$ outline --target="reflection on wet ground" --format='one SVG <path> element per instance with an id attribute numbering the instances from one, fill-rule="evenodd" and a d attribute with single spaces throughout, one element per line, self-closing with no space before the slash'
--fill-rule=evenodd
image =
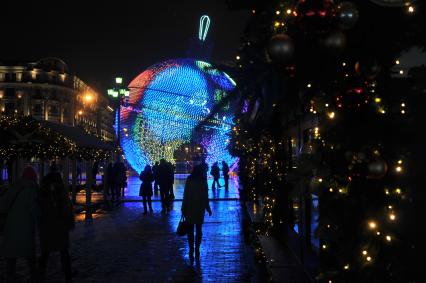
<path id="1" fill-rule="evenodd" d="M 239 201 L 231 200 L 210 202 L 214 214 L 210 217 L 206 215 L 203 227 L 203 241 L 201 247 L 201 258 L 199 262 L 191 265 L 187 258 L 188 249 L 186 238 L 178 236 L 175 232 L 180 216 L 181 201 L 174 203 L 172 211 L 164 215 L 160 211 L 162 205 L 158 202 L 153 203 L 154 213 L 144 216 L 141 203 L 129 202 L 121 204 L 109 211 L 102 210 L 88 218 L 81 216 L 71 236 L 72 244 L 71 253 L 73 261 L 73 267 L 79 271 L 75 282 L 246 282 L 250 281 L 251 271 L 249 263 L 251 259 L 247 254 L 241 231 L 241 209 Z M 54 255 L 49 266 L 49 282 L 61 282 L 60 262 L 59 255 Z"/>

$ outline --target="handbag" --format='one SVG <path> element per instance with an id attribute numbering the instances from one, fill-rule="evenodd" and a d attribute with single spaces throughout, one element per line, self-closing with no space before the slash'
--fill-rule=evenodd
<path id="1" fill-rule="evenodd" d="M 184 236 L 188 234 L 189 229 L 189 225 L 190 225 L 186 220 L 183 214 L 182 215 L 177 228 L 177 234 L 180 236 Z"/>

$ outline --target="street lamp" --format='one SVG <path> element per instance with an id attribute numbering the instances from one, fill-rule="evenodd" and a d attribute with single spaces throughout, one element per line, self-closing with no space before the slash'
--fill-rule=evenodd
<path id="1" fill-rule="evenodd" d="M 125 97 L 129 97 L 129 91 L 127 87 L 123 86 L 123 78 L 121 77 L 116 77 L 115 79 L 115 83 L 114 87 L 107 90 L 108 96 L 109 96 L 114 100 L 117 111 L 117 130 L 116 128 L 117 136 L 117 141 L 119 146 L 120 146 L 121 138 L 121 123 L 120 119 L 121 115 L 121 106 L 122 102 Z"/>

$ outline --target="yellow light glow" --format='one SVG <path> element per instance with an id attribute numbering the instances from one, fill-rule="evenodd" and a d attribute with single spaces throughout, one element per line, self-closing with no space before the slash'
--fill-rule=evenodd
<path id="1" fill-rule="evenodd" d="M 344 267 L 345 270 L 348 270 L 349 268 L 349 264 L 346 264 Z"/>
<path id="2" fill-rule="evenodd" d="M 328 116 L 330 119 L 334 119 L 335 115 L 335 112 L 330 112 L 329 111 Z"/>
<path id="3" fill-rule="evenodd" d="M 396 218 L 395 214 L 390 214 L 389 217 L 390 220 L 394 221 Z"/>
<path id="4" fill-rule="evenodd" d="M 401 63 L 399 62 L 401 61 L 397 60 L 394 62 L 398 65 Z"/>
<path id="5" fill-rule="evenodd" d="M 395 169 L 397 173 L 398 171 L 398 173 L 402 172 L 402 167 L 401 166 L 397 166 Z"/>
<path id="6" fill-rule="evenodd" d="M 378 231 L 375 233 L 378 235 L 382 234 Z"/>
<path id="7" fill-rule="evenodd" d="M 83 113 L 82 109 L 81 111 L 80 109 L 78 112 L 79 115 L 82 115 Z"/>
<path id="8" fill-rule="evenodd" d="M 281 12 L 278 10 L 274 13 L 276 13 L 276 15 L 280 15 Z"/>
<path id="9" fill-rule="evenodd" d="M 318 180 L 320 183 L 324 181 L 322 180 L 324 179 L 320 178 Z"/>
<path id="10" fill-rule="evenodd" d="M 339 189 L 339 193 L 343 193 L 343 189 Z"/>
<path id="11" fill-rule="evenodd" d="M 343 61 L 342 66 L 346 66 L 346 63 L 344 62 Z"/>
<path id="12" fill-rule="evenodd" d="M 372 259 L 369 255 L 366 259 L 369 263 Z"/>
<path id="13" fill-rule="evenodd" d="M 88 93 L 84 95 L 84 100 L 89 103 L 94 99 L 92 98 L 94 98 L 92 94 Z"/>
<path id="14" fill-rule="evenodd" d="M 381 102 L 381 98 L 377 97 L 376 96 L 375 101 L 376 103 L 380 103 Z"/>
<path id="15" fill-rule="evenodd" d="M 329 104 L 327 103 L 326 102 L 325 107 L 329 107 Z"/>
<path id="16" fill-rule="evenodd" d="M 402 160 L 398 160 L 398 164 L 402 164 L 403 161 Z"/>
<path id="17" fill-rule="evenodd" d="M 392 239 L 391 236 L 387 235 L 386 238 L 386 239 L 389 243 Z"/>
<path id="18" fill-rule="evenodd" d="M 405 110 L 401 110 L 401 114 L 405 114 Z"/>
<path id="19" fill-rule="evenodd" d="M 385 114 L 387 112 L 383 109 L 381 109 L 380 112 L 381 114 Z"/>
<path id="20" fill-rule="evenodd" d="M 405 107 L 407 105 L 405 103 L 401 103 L 401 107 Z"/>
<path id="21" fill-rule="evenodd" d="M 414 13 L 415 12 L 415 8 L 413 6 L 409 6 L 408 8 L 408 12 L 410 13 Z"/>
<path id="22" fill-rule="evenodd" d="M 405 73 L 403 72 L 405 71 L 401 70 L 398 72 L 402 75 Z"/>
<path id="23" fill-rule="evenodd" d="M 329 191 L 332 192 L 333 192 L 333 188 L 330 188 Z"/>
<path id="24" fill-rule="evenodd" d="M 311 88 L 312 86 L 309 82 L 307 85 L 308 88 Z"/>
<path id="25" fill-rule="evenodd" d="M 236 57 L 236 60 L 240 60 L 241 58 L 238 54 Z"/>
<path id="26" fill-rule="evenodd" d="M 374 221 L 370 221 L 368 224 L 370 228 L 370 229 L 374 229 L 378 226 L 377 225 Z"/>
<path id="27" fill-rule="evenodd" d="M 388 189 L 385 189 L 385 194 L 387 195 L 391 194 L 390 193 Z"/>
<path id="28" fill-rule="evenodd" d="M 275 22 L 274 23 L 274 27 L 276 27 L 276 28 L 280 26 L 281 24 L 281 23 L 277 21 Z"/>
<path id="29" fill-rule="evenodd" d="M 401 194 L 401 189 L 400 188 L 396 188 L 395 193 L 400 194 Z"/>
<path id="30" fill-rule="evenodd" d="M 367 251 L 365 250 L 363 250 L 362 253 L 363 255 L 367 255 Z"/>
<path id="31" fill-rule="evenodd" d="M 322 248 L 325 249 L 328 247 L 324 244 L 323 246 L 322 244 Z"/>
<path id="32" fill-rule="evenodd" d="M 291 9 L 287 9 L 286 13 L 289 14 L 293 13 L 292 12 L 292 10 Z"/>

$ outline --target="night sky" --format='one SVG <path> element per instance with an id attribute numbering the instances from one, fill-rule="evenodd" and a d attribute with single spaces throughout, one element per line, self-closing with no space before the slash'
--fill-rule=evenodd
<path id="1" fill-rule="evenodd" d="M 107 1 L 87 1 L 83 4 L 75 1 L 12 1 L 2 2 L 0 22 L 0 60 L 34 61 L 46 57 L 57 57 L 64 60 L 75 74 L 99 90 L 105 90 L 115 75 L 123 75 L 128 82 L 147 67 L 162 60 L 186 56 L 190 39 L 198 36 L 199 19 L 204 13 L 211 17 L 211 24 L 209 36 L 214 42 L 213 61 L 224 61 L 232 59 L 239 46 L 242 32 L 248 16 L 248 11 L 229 11 L 223 0 L 187 0 L 149 1 L 145 0 L 135 1 Z"/>

